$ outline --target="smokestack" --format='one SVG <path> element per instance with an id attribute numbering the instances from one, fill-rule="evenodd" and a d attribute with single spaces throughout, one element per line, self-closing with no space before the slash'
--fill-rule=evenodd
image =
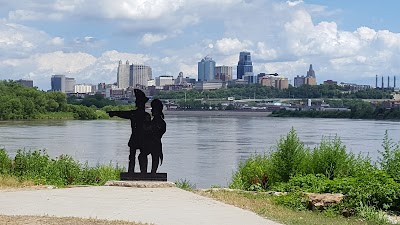
<path id="1" fill-rule="evenodd" d="M 381 87 L 383 91 L 384 88 L 384 77 L 382 75 L 381 82 Z"/>
<path id="2" fill-rule="evenodd" d="M 394 76 L 394 88 L 396 88 L 396 76 Z"/>
<path id="3" fill-rule="evenodd" d="M 376 83 L 375 87 L 378 88 L 378 75 L 376 75 Z"/>
<path id="4" fill-rule="evenodd" d="M 388 80 L 387 87 L 389 90 L 390 86 L 390 76 L 388 76 Z"/>

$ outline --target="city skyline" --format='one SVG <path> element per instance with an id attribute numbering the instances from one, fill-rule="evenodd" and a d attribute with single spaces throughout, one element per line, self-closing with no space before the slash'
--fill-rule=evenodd
<path id="1" fill-rule="evenodd" d="M 391 76 L 399 74 L 400 48 L 400 29 L 396 24 L 398 16 L 396 10 L 400 5 L 399 1 L 389 0 L 382 3 L 374 2 L 360 3 L 341 0 L 336 1 L 308 0 L 300 1 L 258 0 L 244 1 L 240 0 L 218 1 L 191 1 L 173 0 L 169 2 L 152 0 L 124 1 L 89 1 L 6 1 L 0 0 L 0 49 L 3 53 L 0 57 L 0 79 L 32 79 L 39 88 L 45 90 L 50 89 L 49 79 L 55 74 L 64 74 L 69 77 L 74 77 L 81 83 L 115 82 L 116 65 L 121 58 L 133 63 L 148 65 L 152 67 L 154 75 L 176 75 L 181 71 L 189 77 L 197 78 L 197 62 L 208 55 L 221 65 L 233 66 L 233 79 L 236 78 L 237 53 L 247 51 L 251 53 L 255 73 L 278 73 L 288 77 L 303 75 L 307 66 L 312 63 L 318 78 L 318 83 L 330 79 L 346 82 L 375 85 L 375 75 Z"/>

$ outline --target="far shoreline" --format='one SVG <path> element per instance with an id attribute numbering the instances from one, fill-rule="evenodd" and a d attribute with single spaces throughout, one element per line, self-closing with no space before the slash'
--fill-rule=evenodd
<path id="1" fill-rule="evenodd" d="M 165 115 L 180 116 L 203 117 L 201 116 L 220 117 L 238 117 L 242 116 L 263 117 L 268 117 L 273 112 L 265 111 L 256 111 L 236 110 L 165 110 L 163 111 Z"/>

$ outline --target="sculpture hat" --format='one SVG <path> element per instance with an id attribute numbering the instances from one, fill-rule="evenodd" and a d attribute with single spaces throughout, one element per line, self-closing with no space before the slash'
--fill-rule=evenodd
<path id="1" fill-rule="evenodd" d="M 137 104 L 138 103 L 143 103 L 143 104 L 147 102 L 150 99 L 148 98 L 147 98 L 143 91 L 142 91 L 139 89 L 134 89 L 134 92 Z"/>

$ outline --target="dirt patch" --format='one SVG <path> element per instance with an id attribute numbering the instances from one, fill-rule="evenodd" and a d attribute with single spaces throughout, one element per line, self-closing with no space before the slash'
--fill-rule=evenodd
<path id="1" fill-rule="evenodd" d="M 122 221 L 112 221 L 92 219 L 86 219 L 71 217 L 49 217 L 27 216 L 8 216 L 0 215 L 0 224 L 5 225 L 150 225 L 146 223 L 141 223 Z"/>

